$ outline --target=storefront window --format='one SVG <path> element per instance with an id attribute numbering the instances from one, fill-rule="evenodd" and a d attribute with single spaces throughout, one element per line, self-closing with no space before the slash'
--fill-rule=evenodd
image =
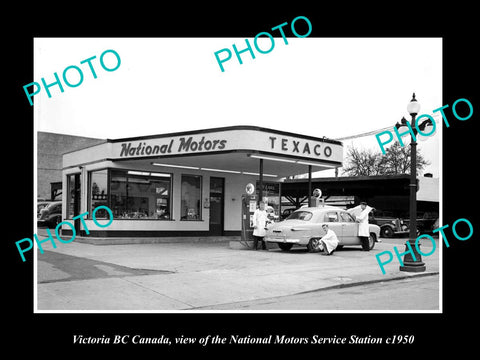
<path id="1" fill-rule="evenodd" d="M 148 172 L 111 170 L 110 190 L 111 196 L 111 209 L 115 219 L 161 219 L 166 220 L 170 219 L 171 207 L 171 174 Z"/>
<path id="2" fill-rule="evenodd" d="M 70 174 L 72 175 L 67 175 L 67 210 L 66 215 L 68 219 L 72 219 L 75 215 L 75 199 L 76 193 L 75 178 L 75 174 Z"/>
<path id="3" fill-rule="evenodd" d="M 105 170 L 91 172 L 90 175 L 90 215 L 96 207 L 101 206 L 108 206 L 108 176 L 106 168 Z M 108 216 L 107 211 L 103 209 L 99 209 L 95 214 L 95 218 L 107 218 Z"/>
<path id="4" fill-rule="evenodd" d="M 197 175 L 182 175 L 181 182 L 181 220 L 201 220 L 201 195 L 202 177 Z"/>

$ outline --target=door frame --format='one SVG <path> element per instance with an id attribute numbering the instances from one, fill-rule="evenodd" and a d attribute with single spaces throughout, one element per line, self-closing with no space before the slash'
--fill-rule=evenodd
<path id="1" fill-rule="evenodd" d="M 74 200 L 73 213 L 73 217 L 80 215 L 81 211 L 81 173 L 75 173 L 74 176 Z M 74 226 L 76 234 L 80 234 L 81 230 L 80 220 L 79 218 L 74 220 Z"/>

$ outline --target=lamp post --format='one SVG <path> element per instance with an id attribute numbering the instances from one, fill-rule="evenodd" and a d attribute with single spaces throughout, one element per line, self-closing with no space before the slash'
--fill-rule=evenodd
<path id="1" fill-rule="evenodd" d="M 417 134 L 417 129 L 415 121 L 417 115 L 420 109 L 420 105 L 415 97 L 415 93 L 413 93 L 413 98 L 407 106 L 407 110 L 411 116 L 411 122 L 410 127 L 412 131 L 410 147 L 411 147 L 410 182 L 409 186 L 410 190 L 410 213 L 409 238 L 405 246 L 405 250 L 406 250 L 403 261 L 403 266 L 400 266 L 400 271 L 413 272 L 422 272 L 426 270 L 425 264 L 422 260 L 420 253 L 417 250 L 415 243 L 417 235 L 417 226 L 416 222 L 417 208 L 417 203 L 416 194 L 417 190 L 416 171 L 416 148 L 417 144 L 415 135 Z M 397 129 L 402 126 L 405 126 L 407 122 L 405 118 L 402 118 L 401 123 L 396 124 Z M 422 130 L 430 120 L 427 120 L 417 127 Z"/>

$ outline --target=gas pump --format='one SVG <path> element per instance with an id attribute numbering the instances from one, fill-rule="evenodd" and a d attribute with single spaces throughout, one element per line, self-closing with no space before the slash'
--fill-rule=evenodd
<path id="1" fill-rule="evenodd" d="M 311 197 L 311 206 L 314 207 L 324 206 L 324 199 L 321 198 L 322 194 L 322 191 L 319 189 L 317 188 L 313 190 L 313 194 Z"/>
<path id="2" fill-rule="evenodd" d="M 256 209 L 258 197 L 255 193 L 255 186 L 250 183 L 246 185 L 246 190 L 245 194 L 242 194 L 242 209 L 241 213 L 242 219 L 241 225 L 242 223 L 241 240 L 244 245 L 248 247 L 248 241 L 253 241 L 253 215 Z"/>

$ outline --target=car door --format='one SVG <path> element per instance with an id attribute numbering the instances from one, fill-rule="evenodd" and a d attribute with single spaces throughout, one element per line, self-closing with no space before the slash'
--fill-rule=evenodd
<path id="1" fill-rule="evenodd" d="M 338 211 L 334 210 L 330 210 L 326 212 L 325 212 L 323 220 L 323 222 L 328 224 L 329 229 L 330 229 L 336 234 L 339 241 L 342 245 L 344 243 L 343 240 L 342 225 L 339 218 L 339 214 Z"/>
<path id="2" fill-rule="evenodd" d="M 342 229 L 343 240 L 344 244 L 359 244 L 359 239 L 357 235 L 358 231 L 358 225 L 350 214 L 344 211 L 340 211 L 340 217 Z"/>

